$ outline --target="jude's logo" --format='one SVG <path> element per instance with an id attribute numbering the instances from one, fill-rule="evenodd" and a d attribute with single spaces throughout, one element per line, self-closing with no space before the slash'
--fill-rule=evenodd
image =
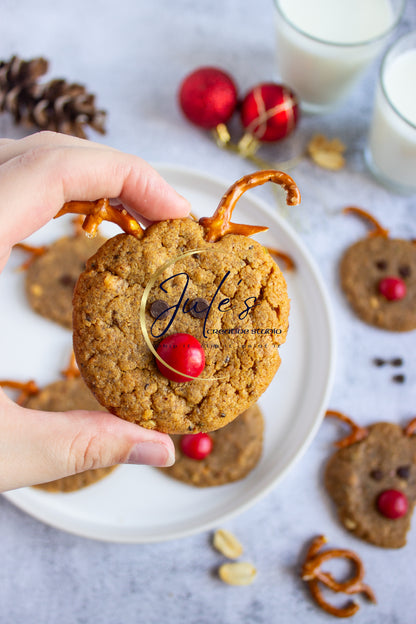
<path id="1" fill-rule="evenodd" d="M 177 371 L 166 363 L 159 355 L 156 351 L 150 339 L 146 325 L 146 307 L 149 294 L 154 285 L 161 276 L 165 270 L 178 261 L 192 255 L 213 251 L 219 253 L 216 248 L 207 248 L 191 250 L 165 262 L 152 276 L 147 284 L 143 293 L 140 305 L 140 324 L 144 339 L 149 349 L 157 359 L 171 370 L 182 375 L 181 371 Z M 186 293 L 189 282 L 189 275 L 185 272 L 181 272 L 164 280 L 159 284 L 159 288 L 165 293 L 167 293 L 166 285 L 172 280 L 180 276 L 184 276 L 185 281 L 176 303 L 165 310 L 164 312 L 171 311 L 171 315 L 167 323 L 159 333 L 155 333 L 156 330 L 155 325 L 159 319 L 157 317 L 151 327 L 150 331 L 153 338 L 160 338 L 170 329 L 178 313 L 189 314 L 193 306 L 189 307 L 189 298 L 186 298 Z M 206 309 L 205 313 L 203 329 L 203 334 L 206 339 L 207 335 L 207 323 L 211 310 L 215 307 L 223 313 L 232 308 L 234 303 L 228 298 L 220 299 L 218 296 L 221 288 L 230 274 L 228 270 L 223 277 Z M 241 321 L 245 318 L 252 308 L 256 306 L 256 297 L 248 297 L 242 302 L 240 302 L 241 310 L 237 316 Z M 197 377 L 202 381 L 207 381 L 208 378 Z"/>

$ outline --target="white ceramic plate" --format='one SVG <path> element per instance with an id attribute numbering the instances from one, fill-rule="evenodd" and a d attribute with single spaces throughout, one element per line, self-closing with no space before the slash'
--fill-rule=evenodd
<path id="1" fill-rule="evenodd" d="M 281 349 L 282 363 L 277 375 L 259 402 L 265 418 L 266 434 L 262 459 L 254 471 L 242 481 L 214 488 L 198 489 L 173 480 L 153 468 L 138 466 L 121 466 L 105 479 L 79 492 L 68 494 L 52 494 L 31 488 L 15 490 L 5 494 L 9 501 L 45 523 L 82 536 L 108 541 L 139 543 L 173 539 L 216 526 L 230 516 L 247 508 L 274 487 L 309 445 L 320 423 L 327 405 L 334 369 L 334 332 L 328 300 L 321 278 L 312 259 L 295 233 L 277 214 L 276 207 L 259 202 L 252 191 L 240 199 L 232 220 L 237 222 L 267 225 L 270 229 L 256 237 L 265 245 L 278 248 L 292 256 L 296 263 L 297 271 L 286 274 L 291 302 L 290 329 L 286 344 Z M 34 378 L 41 386 L 54 381 L 66 363 L 71 347 L 71 333 L 38 316 L 29 309 L 24 296 L 23 275 L 15 270 L 23 256 L 18 252 L 14 252 L 0 280 L 1 334 L 0 378 L 23 380 Z M 229 184 L 186 169 L 159 166 L 160 172 L 176 189 L 190 200 L 196 216 L 211 215 Z M 47 243 L 69 232 L 69 223 L 63 218 L 49 224 L 29 239 L 34 244 Z"/>

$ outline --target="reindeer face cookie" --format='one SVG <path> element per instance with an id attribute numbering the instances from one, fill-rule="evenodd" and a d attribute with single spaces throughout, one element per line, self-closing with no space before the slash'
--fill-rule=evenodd
<path id="1" fill-rule="evenodd" d="M 416 328 L 416 244 L 412 241 L 388 238 L 388 233 L 375 219 L 360 209 L 348 208 L 347 211 L 356 213 L 369 219 L 375 227 L 366 238 L 359 241 L 347 249 L 341 261 L 340 268 L 341 285 L 354 311 L 365 322 L 390 331 L 409 331 Z"/>
<path id="2" fill-rule="evenodd" d="M 105 240 L 102 236 L 98 235 L 93 239 L 89 239 L 81 234 L 70 237 L 64 237 L 52 243 L 49 247 L 31 248 L 26 245 L 18 244 L 17 246 L 34 252 L 33 261 L 29 261 L 27 268 L 26 281 L 26 293 L 29 303 L 34 311 L 48 319 L 56 322 L 68 329 L 72 329 L 72 300 L 74 288 L 79 275 L 84 270 L 86 260 L 98 250 Z"/>
<path id="3" fill-rule="evenodd" d="M 101 411 L 101 407 L 81 379 L 72 359 L 69 368 L 63 372 L 64 378 L 51 383 L 40 389 L 34 381 L 23 383 L 11 381 L 0 381 L 0 387 L 10 388 L 16 390 L 20 390 L 20 395 L 16 402 L 26 408 L 51 412 L 56 412 L 72 410 L 84 410 Z M 52 493 L 67 493 L 76 491 L 99 481 L 115 470 L 116 466 L 92 469 L 65 477 L 49 482 L 32 486 Z"/>
<path id="4" fill-rule="evenodd" d="M 238 198 L 248 188 L 271 181 L 282 185 L 286 190 L 288 204 L 299 203 L 299 192 L 292 179 L 282 172 L 264 171 L 242 178 L 225 193 L 213 217 L 200 219 L 179 219 L 154 223 L 143 232 L 122 234 L 111 239 L 88 261 L 86 271 L 79 277 L 74 296 L 74 350 L 82 376 L 100 403 L 117 416 L 163 432 L 181 434 L 213 431 L 224 426 L 257 401 L 275 375 L 280 364 L 279 347 L 285 340 L 288 326 L 289 302 L 284 277 L 268 251 L 248 236 L 267 228 L 229 223 L 231 213 Z M 64 211 L 85 211 L 85 203 L 80 202 Z"/>
<path id="5" fill-rule="evenodd" d="M 388 548 L 400 548 L 406 544 L 406 535 L 410 527 L 412 512 L 416 502 L 416 436 L 412 436 L 416 426 L 416 419 L 411 422 L 405 430 L 395 423 L 380 422 L 365 428 L 358 427 L 348 418 L 337 412 L 330 411 L 327 415 L 339 417 L 353 427 L 353 434 L 336 444 L 341 448 L 330 458 L 325 471 L 325 487 L 336 505 L 340 519 L 344 526 L 357 536 L 375 545 Z"/>
<path id="6" fill-rule="evenodd" d="M 158 469 L 171 477 L 197 487 L 206 487 L 219 486 L 243 479 L 254 469 L 261 457 L 263 440 L 264 422 L 260 409 L 256 403 L 235 419 L 227 426 L 209 434 L 211 442 L 211 447 L 205 450 L 192 447 L 190 443 L 196 436 L 191 434 L 183 436 L 173 436 L 176 454 L 176 460 L 174 466 Z M 209 436 L 202 433 L 201 436 Z"/>

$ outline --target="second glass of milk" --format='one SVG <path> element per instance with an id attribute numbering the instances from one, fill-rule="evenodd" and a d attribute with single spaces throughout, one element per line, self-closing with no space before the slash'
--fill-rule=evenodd
<path id="1" fill-rule="evenodd" d="M 368 166 L 379 181 L 392 190 L 402 194 L 416 194 L 416 31 L 412 31 L 396 41 L 387 52 L 382 63 L 375 99 L 373 116 L 365 155 Z"/>
<path id="2" fill-rule="evenodd" d="M 308 112 L 321 112 L 333 108 L 350 92 L 351 88 L 370 63 L 381 51 L 388 36 L 400 20 L 406 0 L 275 0 L 277 11 L 277 60 L 282 81 L 294 90 L 300 100 L 302 109 Z"/>

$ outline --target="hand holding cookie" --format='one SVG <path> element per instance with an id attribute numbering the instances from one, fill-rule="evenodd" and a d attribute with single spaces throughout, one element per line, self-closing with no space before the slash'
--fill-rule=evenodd
<path id="1" fill-rule="evenodd" d="M 0 268 L 4 267 L 13 245 L 30 235 L 53 218 L 65 202 L 82 199 L 93 200 L 104 196 L 117 199 L 133 214 L 146 222 L 173 217 L 185 217 L 190 207 L 148 164 L 135 156 L 122 153 L 112 148 L 73 137 L 47 132 L 32 135 L 20 140 L 0 139 L 0 190 L 1 194 L 0 221 Z M 1 412 L 0 437 L 2 444 L 0 455 L 0 489 L 5 490 L 52 480 L 91 468 L 99 468 L 125 462 L 164 466 L 172 463 L 173 445 L 169 437 L 158 432 L 146 430 L 106 413 L 81 411 L 52 413 L 27 409 L 15 404 L 0 390 L 0 404 Z"/>

